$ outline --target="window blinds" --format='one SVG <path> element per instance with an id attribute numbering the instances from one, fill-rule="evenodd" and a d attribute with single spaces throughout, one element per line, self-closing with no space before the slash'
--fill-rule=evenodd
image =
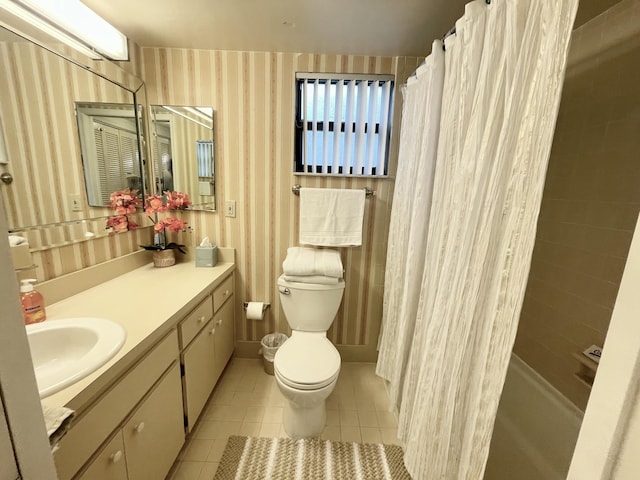
<path id="1" fill-rule="evenodd" d="M 213 141 L 197 140 L 196 144 L 197 151 L 198 177 L 213 177 Z"/>
<path id="2" fill-rule="evenodd" d="M 298 108 L 296 122 L 296 171 L 307 173 L 352 175 L 386 175 L 393 103 L 393 75 L 352 75 L 296 73 Z"/>

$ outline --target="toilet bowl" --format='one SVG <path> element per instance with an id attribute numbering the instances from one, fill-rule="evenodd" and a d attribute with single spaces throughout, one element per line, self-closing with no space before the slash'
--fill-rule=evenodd
<path id="1" fill-rule="evenodd" d="M 341 358 L 338 351 L 326 336 L 326 332 L 332 323 L 339 307 L 344 289 L 344 282 L 342 278 L 337 284 L 331 285 L 290 282 L 280 276 L 278 283 L 281 301 L 287 321 L 292 329 L 292 335 L 276 352 L 274 360 L 274 373 L 278 387 L 287 400 L 283 414 L 283 422 L 286 433 L 293 438 L 303 438 L 317 436 L 322 432 L 326 419 L 326 400 L 336 385 L 340 369 Z"/>
<path id="2" fill-rule="evenodd" d="M 340 369 L 340 356 L 336 348 L 326 337 L 325 333 L 293 331 L 291 338 L 277 351 L 274 361 L 274 373 L 278 387 L 288 402 L 285 406 L 283 414 L 283 422 L 286 433 L 293 438 L 304 438 L 319 435 L 324 427 L 326 419 L 325 401 L 332 392 L 337 382 Z"/>

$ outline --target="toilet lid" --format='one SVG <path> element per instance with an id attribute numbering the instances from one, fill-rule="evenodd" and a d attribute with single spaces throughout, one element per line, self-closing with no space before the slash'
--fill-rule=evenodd
<path id="1" fill-rule="evenodd" d="M 289 339 L 277 350 L 274 360 L 274 368 L 282 381 L 290 387 L 304 390 L 319 389 L 331 383 L 338 375 L 341 361 L 339 353 L 333 344 L 323 334 L 313 333 L 315 334 L 295 335 Z"/>

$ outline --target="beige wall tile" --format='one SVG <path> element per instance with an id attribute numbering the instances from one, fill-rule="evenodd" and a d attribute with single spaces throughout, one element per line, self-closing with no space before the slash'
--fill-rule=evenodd
<path id="1" fill-rule="evenodd" d="M 580 408 L 584 409 L 590 390 L 574 376 L 579 364 L 571 355 L 593 344 L 603 345 L 640 206 L 640 164 L 637 153 L 640 146 L 640 109 L 637 67 L 640 63 L 640 49 L 635 47 L 612 54 L 610 48 L 606 58 L 595 56 L 568 70 L 549 164 L 534 253 L 514 351 Z M 605 15 L 574 33 L 571 54 L 587 59 L 590 51 L 601 52 L 599 42 L 605 42 L 623 18 L 609 18 Z"/>

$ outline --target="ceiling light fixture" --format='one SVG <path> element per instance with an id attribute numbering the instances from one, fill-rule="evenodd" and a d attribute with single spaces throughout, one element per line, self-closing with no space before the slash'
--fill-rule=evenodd
<path id="1" fill-rule="evenodd" d="M 207 114 L 203 112 L 200 108 L 186 107 L 184 107 L 184 109 L 192 114 L 204 119 L 204 120 L 208 121 L 212 121 L 212 115 Z"/>
<path id="2" fill-rule="evenodd" d="M 171 112 L 179 116 L 191 121 L 208 129 L 212 129 L 212 126 L 201 122 L 193 118 L 192 118 L 176 109 L 176 108 L 164 105 L 162 107 Z"/>
<path id="3" fill-rule="evenodd" d="M 128 60 L 128 48 L 126 36 L 78 0 L 0 0 L 0 7 L 86 55 L 95 57 L 95 51 L 109 60 Z"/>

